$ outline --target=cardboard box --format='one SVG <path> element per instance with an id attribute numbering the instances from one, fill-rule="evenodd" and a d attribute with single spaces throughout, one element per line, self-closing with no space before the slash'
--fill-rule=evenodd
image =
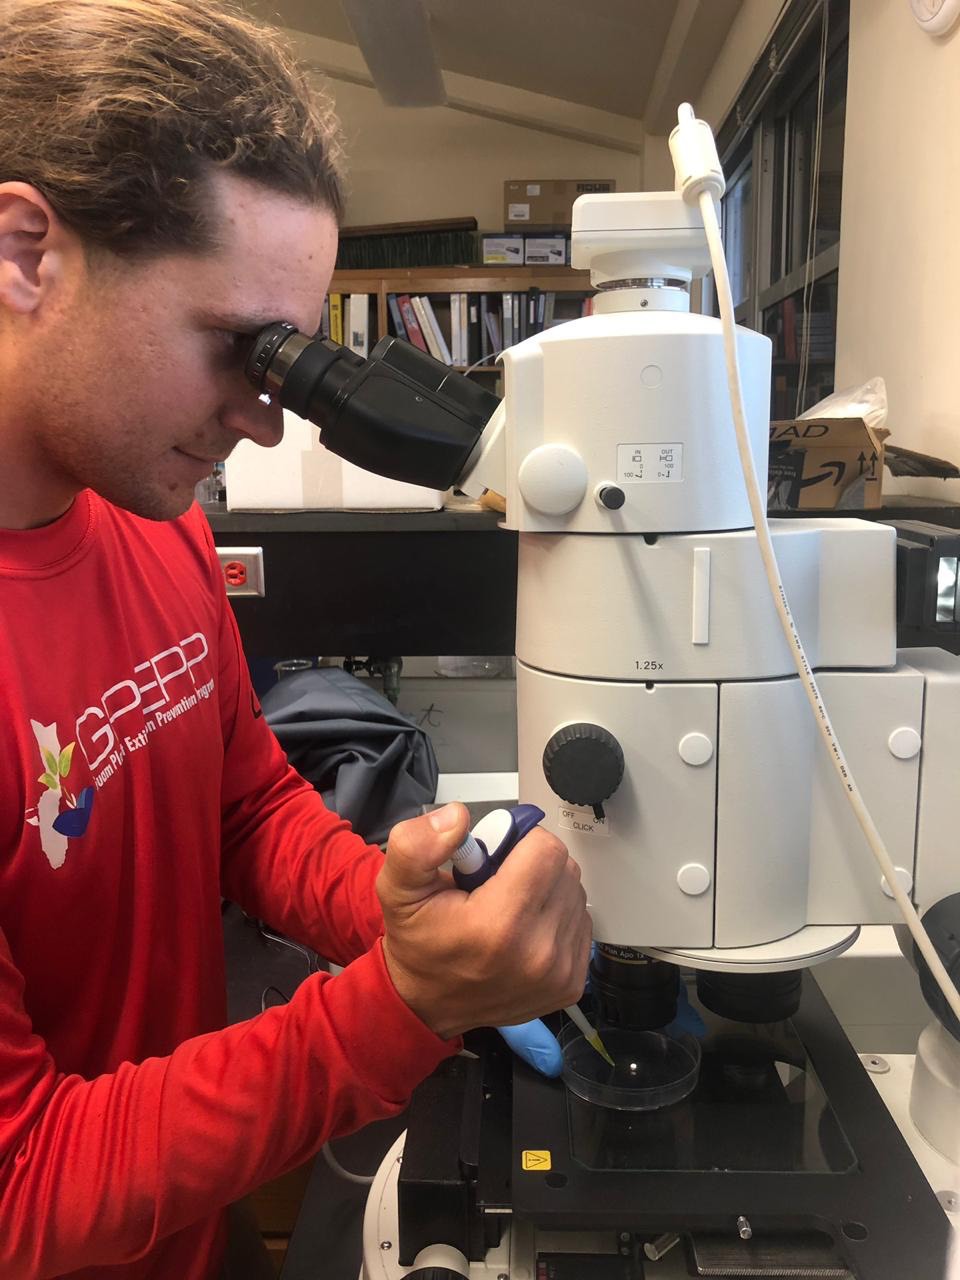
<path id="1" fill-rule="evenodd" d="M 771 512 L 801 510 L 826 510 L 840 508 L 852 510 L 876 509 L 882 505 L 882 474 L 884 463 L 884 442 L 890 432 L 886 429 L 872 429 L 860 418 L 815 417 L 771 422 L 768 488 L 768 508 Z"/>
<path id="2" fill-rule="evenodd" d="M 506 230 L 515 227 L 533 230 L 561 230 L 569 228 L 572 222 L 572 204 L 578 196 L 585 194 L 615 192 L 617 183 L 613 179 L 569 180 L 528 179 L 524 180 L 507 180 L 504 184 L 504 226 Z"/>
<path id="3" fill-rule="evenodd" d="M 567 237 L 561 236 L 555 237 L 525 236 L 524 241 L 524 263 L 528 265 L 553 265 L 564 266 L 567 261 Z"/>
<path id="4" fill-rule="evenodd" d="M 380 477 L 343 460 L 320 444 L 318 427 L 285 410 L 283 440 L 274 448 L 264 448 L 248 440 L 241 441 L 225 462 L 227 510 L 435 510 L 443 507 L 444 493 Z"/>
<path id="5" fill-rule="evenodd" d="M 519 234 L 514 235 L 488 236 L 482 236 L 482 262 L 486 265 L 522 265 L 524 260 L 524 237 Z"/>

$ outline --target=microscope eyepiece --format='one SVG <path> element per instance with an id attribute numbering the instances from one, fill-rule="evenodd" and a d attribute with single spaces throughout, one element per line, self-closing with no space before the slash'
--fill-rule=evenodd
<path id="1" fill-rule="evenodd" d="M 265 378 L 273 358 L 279 348 L 288 337 L 297 332 L 296 327 L 282 320 L 265 327 L 255 337 L 245 364 L 245 374 L 259 392 L 268 391 Z"/>
<path id="2" fill-rule="evenodd" d="M 284 408 L 319 426 L 323 445 L 359 467 L 394 479 L 442 491 L 454 485 L 463 473 L 500 398 L 408 343 L 388 336 L 380 340 L 367 359 L 328 339 L 305 336 L 289 323 L 279 321 L 266 326 L 254 339 L 245 364 L 245 375 L 258 392 L 277 397 Z"/>

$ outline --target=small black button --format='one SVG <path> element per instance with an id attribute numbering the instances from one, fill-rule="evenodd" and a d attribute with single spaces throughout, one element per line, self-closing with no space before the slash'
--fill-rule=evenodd
<path id="1" fill-rule="evenodd" d="M 604 485 L 599 489 L 598 498 L 602 505 L 611 510 L 616 510 L 621 508 L 625 502 L 625 493 L 621 488 L 611 485 Z"/>

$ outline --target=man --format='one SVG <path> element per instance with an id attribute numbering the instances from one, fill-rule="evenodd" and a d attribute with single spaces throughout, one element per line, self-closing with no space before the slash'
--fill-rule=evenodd
<path id="1" fill-rule="evenodd" d="M 462 805 L 396 827 L 384 856 L 362 843 L 289 768 L 259 713 L 203 516 L 191 504 L 194 485 L 244 437 L 274 445 L 282 433 L 280 409 L 259 403 L 242 376 L 241 339 L 277 317 L 314 332 L 332 270 L 342 198 L 333 114 L 270 35 L 210 0 L 0 0 L 0 921 L 0 1274 L 7 1280 L 62 1276 L 210 1280 L 218 1274 L 226 1240 L 224 1207 L 312 1154 L 327 1138 L 396 1111 L 469 1027 L 522 1021 L 576 999 L 585 974 L 590 930 L 577 870 L 558 841 L 543 831 L 527 836 L 495 879 L 467 898 L 440 869 L 467 829 Z M 225 1030 L 220 893 L 347 968 L 306 980 L 288 1005 Z"/>

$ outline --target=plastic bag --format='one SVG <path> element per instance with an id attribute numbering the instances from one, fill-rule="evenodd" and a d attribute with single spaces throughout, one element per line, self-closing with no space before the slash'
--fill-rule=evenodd
<path id="1" fill-rule="evenodd" d="M 858 387 L 838 391 L 825 398 L 799 416 L 803 419 L 824 418 L 861 418 L 871 430 L 879 430 L 885 426 L 888 409 L 885 382 L 882 377 L 874 377 Z"/>

